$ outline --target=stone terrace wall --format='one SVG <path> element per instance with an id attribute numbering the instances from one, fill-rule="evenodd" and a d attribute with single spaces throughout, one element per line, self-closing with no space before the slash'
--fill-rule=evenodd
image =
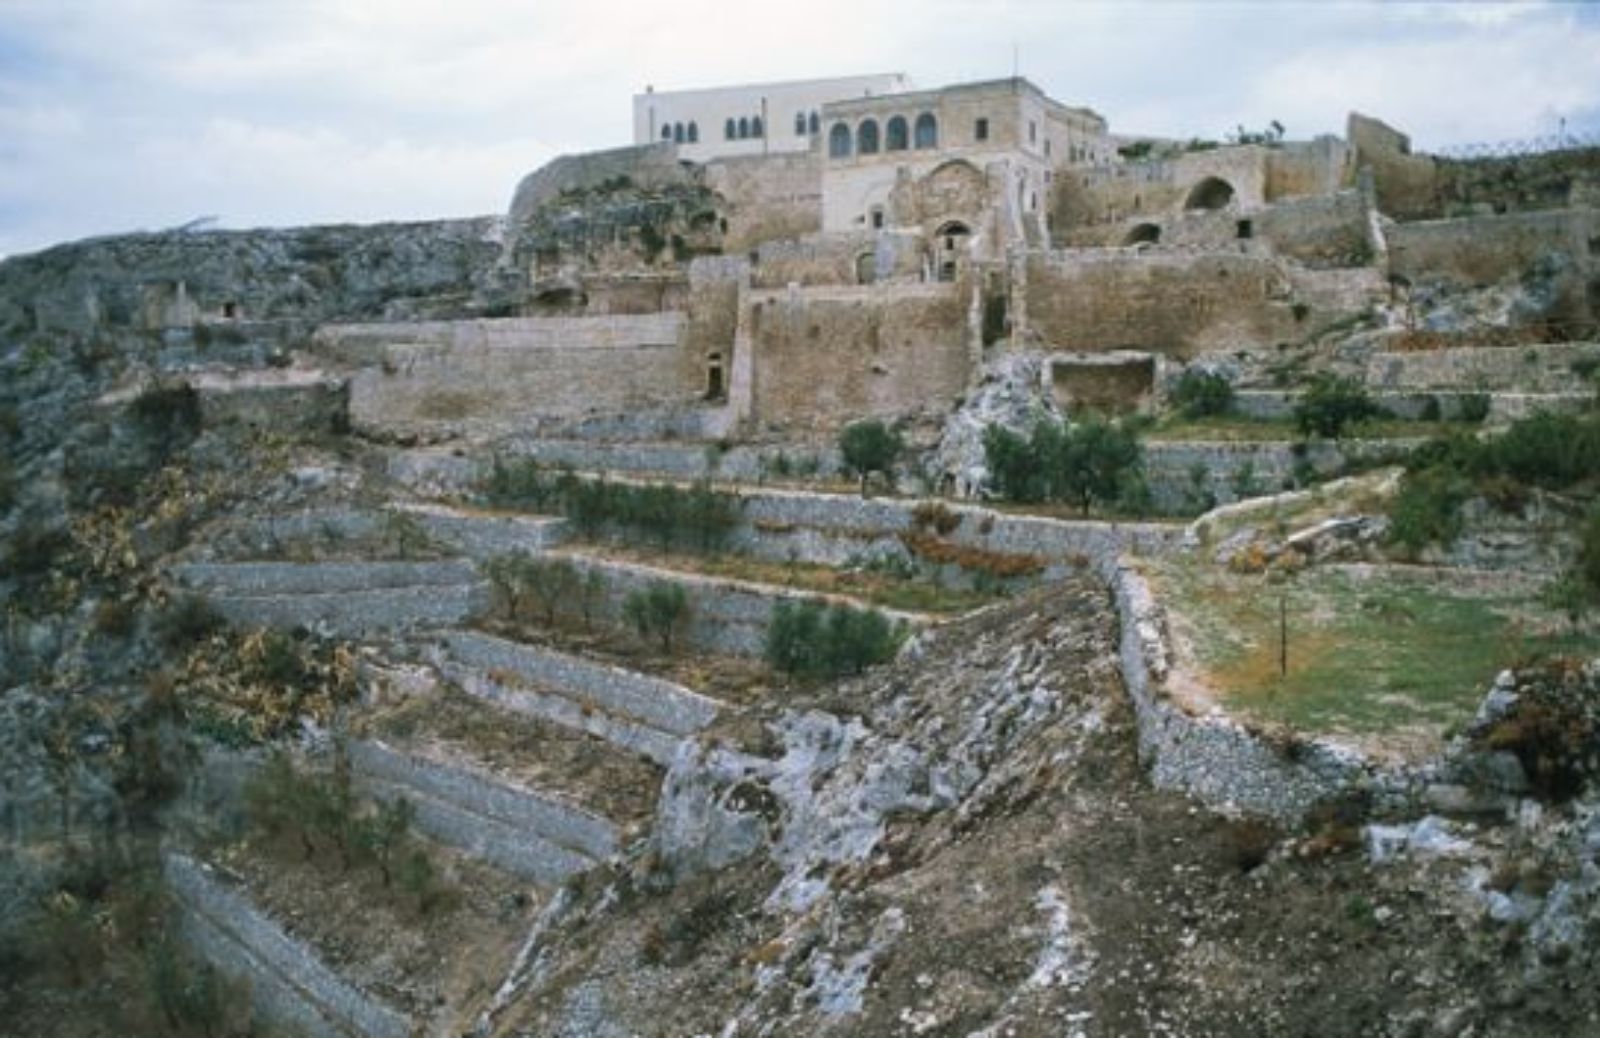
<path id="1" fill-rule="evenodd" d="M 1574 365 L 1600 362 L 1600 343 L 1591 342 L 1520 347 L 1463 347 L 1423 351 L 1383 352 L 1373 354 L 1367 362 L 1366 381 L 1371 386 L 1389 389 L 1420 389 L 1442 387 L 1482 390 L 1512 390 L 1530 393 L 1560 393 L 1583 392 L 1587 385 L 1574 369 Z"/>
<path id="2" fill-rule="evenodd" d="M 408 1038 L 413 1033 L 410 1018 L 351 986 L 331 971 L 310 949 L 287 934 L 239 893 L 231 890 L 206 867 L 180 854 L 166 855 L 165 876 L 183 912 L 183 934 L 199 954 L 227 975 L 249 982 L 253 1001 L 264 1017 L 302 1030 L 315 1038 Z"/>
<path id="3" fill-rule="evenodd" d="M 748 324 L 753 367 L 751 412 L 759 426 L 826 432 L 863 417 L 887 417 L 923 410 L 943 413 L 952 407 L 965 388 L 971 364 L 968 347 L 968 296 L 959 283 L 801 290 L 750 294 Z"/>
<path id="4" fill-rule="evenodd" d="M 377 363 L 358 372 L 350 381 L 351 426 L 370 435 L 443 437 L 490 432 L 532 424 L 534 420 L 691 404 L 703 388 L 691 379 L 682 355 L 682 315 L 663 314 L 583 318 L 517 319 L 406 327 L 362 326 L 326 329 L 319 333 L 319 345 L 342 359 Z"/>
<path id="5" fill-rule="evenodd" d="M 1297 823 L 1316 802 L 1372 777 L 1359 756 L 1319 743 L 1303 743 L 1292 756 L 1261 741 L 1236 723 L 1219 716 L 1196 717 L 1165 697 L 1164 685 L 1171 661 L 1164 619 L 1146 582 L 1133 568 L 1113 562 L 1102 567 L 1101 575 L 1111 587 L 1121 622 L 1119 658 L 1125 684 L 1137 718 L 1141 759 L 1149 767 L 1153 784 L 1192 795 L 1215 808 L 1243 810 L 1289 824 Z"/>

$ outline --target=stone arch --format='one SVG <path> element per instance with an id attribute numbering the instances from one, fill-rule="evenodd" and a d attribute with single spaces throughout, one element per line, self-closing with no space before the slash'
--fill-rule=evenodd
<path id="1" fill-rule="evenodd" d="M 1145 222 L 1137 225 L 1131 229 L 1123 240 L 1123 244 L 1128 246 L 1147 243 L 1152 244 L 1159 242 L 1161 234 L 1161 229 L 1157 224 Z"/>
<path id="2" fill-rule="evenodd" d="M 935 233 L 935 273 L 938 281 L 946 282 L 955 281 L 964 261 L 971 234 L 971 227 L 962 220 L 950 220 L 939 226 Z"/>
<path id="3" fill-rule="evenodd" d="M 830 130 L 829 137 L 829 155 L 833 158 L 840 158 L 849 157 L 852 153 L 852 135 L 848 126 L 843 122 L 833 124 Z"/>
<path id="4" fill-rule="evenodd" d="M 918 150 L 938 148 L 938 130 L 937 119 L 932 113 L 924 112 L 917 116 L 914 128 L 914 145 Z"/>
<path id="5" fill-rule="evenodd" d="M 907 123 L 904 117 L 896 115 L 889 119 L 885 128 L 885 151 L 891 152 L 908 150 L 909 142 L 909 132 Z"/>
<path id="6" fill-rule="evenodd" d="M 857 129 L 857 153 L 861 155 L 876 154 L 880 149 L 880 139 L 879 126 L 876 120 L 869 118 L 862 120 Z"/>
<path id="7" fill-rule="evenodd" d="M 1219 177 L 1207 177 L 1196 184 L 1187 195 L 1184 206 L 1186 211 L 1214 211 L 1224 209 L 1234 201 L 1236 191 L 1229 182 Z"/>

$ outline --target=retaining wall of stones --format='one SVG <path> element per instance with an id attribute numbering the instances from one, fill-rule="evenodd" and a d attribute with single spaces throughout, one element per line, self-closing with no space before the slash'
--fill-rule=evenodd
<path id="1" fill-rule="evenodd" d="M 443 640 L 453 658 L 476 669 L 508 671 L 531 684 L 555 692 L 620 717 L 632 719 L 676 736 L 690 735 L 715 721 L 720 704 L 687 688 L 662 679 L 549 649 L 467 631 L 446 632 Z"/>
<path id="2" fill-rule="evenodd" d="M 679 641 L 706 651 L 747 656 L 760 656 L 774 609 L 779 601 L 806 601 L 839 602 L 860 607 L 859 603 L 844 598 L 734 580 L 714 578 L 585 555 L 570 556 L 582 572 L 596 570 L 603 576 L 605 592 L 598 613 L 614 623 L 623 623 L 623 605 L 628 595 L 661 581 L 684 587 L 688 598 L 688 618 L 678 635 Z M 929 621 L 926 617 L 880 609 L 889 619 L 919 626 Z"/>
<path id="3" fill-rule="evenodd" d="M 1447 420 L 1461 420 L 1474 398 L 1486 398 L 1488 404 L 1487 419 L 1491 421 L 1510 421 L 1527 416 L 1539 410 L 1569 412 L 1580 411 L 1594 400 L 1593 393 L 1480 392 L 1468 389 L 1419 390 L 1399 391 L 1380 391 L 1369 394 L 1374 403 L 1399 419 L 1418 420 L 1432 417 Z M 1259 420 L 1286 420 L 1291 418 L 1301 394 L 1287 391 L 1249 390 L 1235 393 L 1233 409 L 1238 415 Z"/>
<path id="4" fill-rule="evenodd" d="M 1193 473 L 1200 472 L 1199 492 L 1211 495 L 1215 503 L 1228 503 L 1244 497 L 1272 493 L 1298 484 L 1297 469 L 1304 465 L 1318 478 L 1332 477 L 1351 463 L 1392 457 L 1400 459 L 1427 441 L 1420 439 L 1313 441 L 1304 445 L 1288 441 L 1250 442 L 1206 441 L 1179 441 L 1147 443 L 1145 449 L 1146 476 L 1158 509 L 1195 512 L 1189 502 L 1196 489 Z M 1250 471 L 1249 494 L 1238 493 L 1247 465 Z"/>
<path id="5" fill-rule="evenodd" d="M 240 893 L 229 888 L 212 870 L 188 857 L 176 853 L 166 855 L 164 873 L 182 913 L 182 933 L 196 953 L 227 975 L 248 982 L 257 1011 L 268 1019 L 297 1029 L 314 1038 L 409 1038 L 414 1028 L 409 1017 L 350 985 L 327 967 L 311 949 L 291 937 Z"/>
<path id="6" fill-rule="evenodd" d="M 1236 722 L 1219 715 L 1197 716 L 1167 698 L 1164 686 L 1172 660 L 1163 615 L 1145 579 L 1130 565 L 1114 562 L 1102 567 L 1101 574 L 1111 588 L 1120 620 L 1119 660 L 1125 685 L 1136 713 L 1140 754 L 1156 786 L 1188 793 L 1213 807 L 1265 816 L 1284 824 L 1297 824 L 1316 802 L 1358 785 L 1370 788 L 1383 785 L 1383 779 L 1356 753 L 1308 739 L 1289 746 L 1272 746 Z"/>
<path id="7" fill-rule="evenodd" d="M 262 596 L 204 592 L 207 602 L 230 623 L 239 626 L 290 629 L 301 626 L 334 637 L 355 638 L 422 627 L 454 626 L 483 611 L 489 604 L 488 582 L 478 581 L 470 584 L 418 586 L 323 593 L 295 593 Z"/>
<path id="8" fill-rule="evenodd" d="M 618 834 L 616 826 L 602 818 L 487 775 L 400 752 L 377 740 L 351 741 L 348 751 L 353 772 L 361 782 L 372 781 L 402 788 L 420 797 L 440 801 L 502 824 L 518 834 L 564 848 L 592 861 L 607 858 L 617 850 Z"/>

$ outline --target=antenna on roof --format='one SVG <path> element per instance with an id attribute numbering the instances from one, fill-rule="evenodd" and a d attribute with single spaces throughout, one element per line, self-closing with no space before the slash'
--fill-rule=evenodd
<path id="1" fill-rule="evenodd" d="M 1019 78 L 1019 46 L 1014 40 L 1013 45 L 1013 63 L 1012 78 L 1015 79 Z"/>

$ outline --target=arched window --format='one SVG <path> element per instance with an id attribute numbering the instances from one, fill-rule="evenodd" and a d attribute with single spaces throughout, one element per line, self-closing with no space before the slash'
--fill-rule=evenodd
<path id="1" fill-rule="evenodd" d="M 867 119 L 859 125 L 857 133 L 857 150 L 860 155 L 875 154 L 879 151 L 879 126 L 875 120 Z"/>
<path id="2" fill-rule="evenodd" d="M 909 146 L 908 127 L 904 117 L 894 116 L 886 122 L 885 133 L 885 150 L 891 152 L 906 150 Z"/>
<path id="3" fill-rule="evenodd" d="M 1185 209 L 1191 211 L 1203 210 L 1208 211 L 1220 210 L 1228 206 L 1234 199 L 1234 188 L 1225 180 L 1215 177 L 1207 177 L 1198 183 L 1190 192 L 1185 202 Z"/>
<path id="4" fill-rule="evenodd" d="M 818 133 L 820 127 L 819 116 L 816 111 L 812 111 L 809 116 L 808 123 L 808 127 L 809 133 L 814 135 Z"/>
<path id="5" fill-rule="evenodd" d="M 923 113 L 915 120 L 914 141 L 916 149 L 931 149 L 938 147 L 938 130 L 936 118 L 930 113 Z"/>
<path id="6" fill-rule="evenodd" d="M 687 127 L 686 136 L 688 143 L 698 143 L 698 130 L 696 121 L 691 121 Z"/>
<path id="7" fill-rule="evenodd" d="M 763 119 L 759 116 L 754 116 L 751 121 L 751 136 L 761 139 L 764 135 Z"/>
<path id="8" fill-rule="evenodd" d="M 685 143 L 685 129 L 683 123 L 674 123 L 672 135 L 675 143 Z"/>
<path id="9" fill-rule="evenodd" d="M 730 117 L 725 121 L 725 139 L 732 140 L 736 138 L 737 134 L 737 126 L 735 120 Z"/>
<path id="10" fill-rule="evenodd" d="M 745 139 L 750 136 L 750 124 L 748 118 L 744 117 L 740 117 L 738 121 L 738 138 Z"/>
<path id="11" fill-rule="evenodd" d="M 671 124 L 665 124 L 662 128 L 662 139 L 669 141 L 672 139 L 672 128 Z"/>
<path id="12" fill-rule="evenodd" d="M 795 135 L 800 136 L 806 134 L 806 117 L 804 112 L 797 112 L 795 116 Z"/>
<path id="13" fill-rule="evenodd" d="M 835 158 L 850 157 L 852 150 L 852 136 L 848 126 L 843 123 L 837 123 L 830 129 L 829 140 L 829 156 Z"/>

